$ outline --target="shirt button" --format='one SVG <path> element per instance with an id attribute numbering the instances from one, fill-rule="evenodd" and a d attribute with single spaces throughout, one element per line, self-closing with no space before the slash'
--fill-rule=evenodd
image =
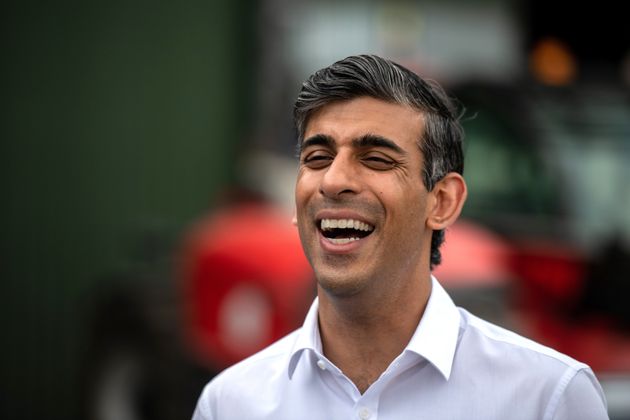
<path id="1" fill-rule="evenodd" d="M 366 408 L 362 408 L 358 413 L 361 420 L 367 420 L 371 415 L 370 411 Z"/>
<path id="2" fill-rule="evenodd" d="M 317 366 L 322 370 L 326 370 L 326 365 L 324 361 L 322 360 L 318 360 L 317 362 Z"/>

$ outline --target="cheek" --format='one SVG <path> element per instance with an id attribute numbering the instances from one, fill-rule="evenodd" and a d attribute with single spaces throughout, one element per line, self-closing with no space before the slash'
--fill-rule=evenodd
<path id="1" fill-rule="evenodd" d="M 302 192 L 297 192 L 295 196 L 295 202 L 296 212 L 298 219 L 303 218 L 306 214 L 308 210 L 309 199 L 309 195 Z"/>
<path id="2" fill-rule="evenodd" d="M 295 187 L 295 200 L 297 206 L 303 205 L 305 200 L 308 195 L 308 183 L 306 178 L 302 175 L 298 175 Z"/>
<path id="3" fill-rule="evenodd" d="M 402 191 L 400 195 L 398 195 L 396 207 L 397 211 L 396 217 L 400 219 L 400 224 L 403 225 L 403 229 L 412 229 L 416 231 L 421 230 L 425 223 L 426 215 L 426 194 L 424 194 L 416 188 L 417 189 L 409 189 Z"/>
<path id="4" fill-rule="evenodd" d="M 305 219 L 309 217 L 309 206 L 318 191 L 317 186 L 312 176 L 305 175 L 303 176 L 299 176 L 296 183 L 294 199 L 295 197 L 295 206 L 298 219 L 298 223 L 305 223 Z"/>

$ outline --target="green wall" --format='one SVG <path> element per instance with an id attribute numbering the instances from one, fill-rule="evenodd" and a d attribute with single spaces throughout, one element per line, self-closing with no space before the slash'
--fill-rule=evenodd
<path id="1" fill-rule="evenodd" d="M 0 286 L 2 338 L 0 349 L 0 417 L 4 419 L 70 419 L 78 417 L 79 371 L 85 337 L 81 329 L 85 300 L 108 272 L 128 263 L 133 242 L 149 227 L 176 238 L 182 228 L 211 205 L 218 189 L 233 179 L 234 159 L 241 140 L 246 134 L 250 108 L 254 60 L 252 56 L 255 13 L 250 6 L 227 0 L 191 3 L 112 0 L 105 2 L 14 2 L 3 6 L 3 110 L 0 149 Z"/>

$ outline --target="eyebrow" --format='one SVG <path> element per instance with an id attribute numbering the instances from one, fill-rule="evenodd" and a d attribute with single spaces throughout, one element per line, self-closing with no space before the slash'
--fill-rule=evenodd
<path id="1" fill-rule="evenodd" d="M 407 154 L 404 150 L 394 142 L 391 140 L 382 136 L 373 134 L 366 134 L 353 140 L 352 144 L 354 148 L 363 149 L 372 147 L 385 148 L 393 151 L 399 154 Z M 304 140 L 298 147 L 298 155 L 305 149 L 312 146 L 325 146 L 331 148 L 335 148 L 335 142 L 332 137 L 324 134 L 317 134 Z"/>
<path id="2" fill-rule="evenodd" d="M 385 148 L 395 152 L 399 154 L 407 154 L 404 150 L 393 141 L 389 139 L 379 135 L 371 134 L 367 134 L 352 141 L 353 146 L 357 148 L 367 148 L 372 147 Z"/>
<path id="3" fill-rule="evenodd" d="M 298 156 L 305 149 L 312 146 L 325 146 L 331 148 L 335 148 L 335 143 L 332 137 L 322 134 L 317 134 L 306 139 L 300 144 L 299 143 L 297 148 Z"/>

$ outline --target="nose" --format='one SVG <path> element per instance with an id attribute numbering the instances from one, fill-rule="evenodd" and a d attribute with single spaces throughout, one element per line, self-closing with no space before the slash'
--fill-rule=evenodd
<path id="1" fill-rule="evenodd" d="M 360 182 L 358 170 L 353 162 L 352 157 L 341 154 L 336 155 L 331 164 L 326 168 L 320 184 L 320 193 L 326 197 L 335 199 L 342 195 L 357 194 L 360 190 Z"/>

